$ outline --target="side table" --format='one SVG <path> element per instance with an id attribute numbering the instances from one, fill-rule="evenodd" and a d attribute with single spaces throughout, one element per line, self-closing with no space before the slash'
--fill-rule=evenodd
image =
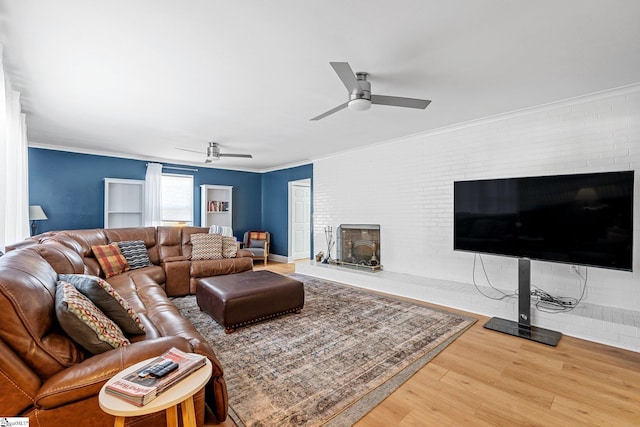
<path id="1" fill-rule="evenodd" d="M 195 427 L 196 423 L 193 397 L 208 381 L 212 374 L 212 366 L 210 361 L 206 359 L 206 365 L 191 374 L 163 392 L 146 405 L 139 407 L 120 399 L 105 392 L 106 385 L 133 372 L 156 359 L 154 357 L 131 366 L 111 378 L 99 392 L 99 405 L 103 411 L 116 417 L 114 427 L 123 427 L 125 418 L 153 413 L 166 409 L 167 427 L 178 427 L 178 404 L 181 408 L 183 427 Z"/>

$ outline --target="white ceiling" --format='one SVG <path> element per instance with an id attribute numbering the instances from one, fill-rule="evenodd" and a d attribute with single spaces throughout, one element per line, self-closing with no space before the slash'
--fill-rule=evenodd
<path id="1" fill-rule="evenodd" d="M 253 153 L 254 159 L 221 159 L 213 167 L 260 171 L 304 163 L 337 152 L 378 143 L 450 125 L 640 82 L 640 0 L 353 0 L 349 1 L 249 0 L 0 0 L 0 42 L 4 45 L 5 67 L 14 85 L 22 92 L 22 109 L 26 112 L 30 145 L 202 166 L 203 155 L 176 150 L 176 146 L 204 152 L 208 141 L 219 141 L 223 152 Z M 425 110 L 377 106 L 366 112 L 343 110 L 318 122 L 308 120 L 348 100 L 346 90 L 328 62 L 348 61 L 355 71 L 369 71 L 372 93 L 430 99 L 433 103 Z"/>

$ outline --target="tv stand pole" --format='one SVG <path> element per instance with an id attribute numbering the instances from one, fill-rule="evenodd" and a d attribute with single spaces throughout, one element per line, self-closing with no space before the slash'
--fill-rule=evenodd
<path id="1" fill-rule="evenodd" d="M 495 317 L 491 318 L 484 326 L 485 328 L 538 342 L 552 346 L 556 346 L 562 334 L 558 332 L 530 325 L 530 306 L 531 292 L 530 288 L 531 278 L 530 258 L 518 258 L 518 321 L 516 322 Z"/>

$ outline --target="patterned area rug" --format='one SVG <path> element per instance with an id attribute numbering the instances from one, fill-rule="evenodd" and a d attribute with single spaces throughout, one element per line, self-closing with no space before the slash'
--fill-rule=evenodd
<path id="1" fill-rule="evenodd" d="M 398 300 L 337 283 L 296 274 L 291 276 L 305 283 L 305 305 L 301 314 L 290 314 L 242 328 L 229 335 L 206 314 L 200 311 L 193 296 L 174 298 L 173 302 L 211 344 L 223 366 L 228 387 L 231 418 L 240 426 L 349 426 L 362 417 L 474 323 L 475 319 Z"/>

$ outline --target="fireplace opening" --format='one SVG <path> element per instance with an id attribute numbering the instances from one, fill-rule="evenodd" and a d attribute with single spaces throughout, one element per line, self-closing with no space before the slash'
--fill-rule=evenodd
<path id="1" fill-rule="evenodd" d="M 337 244 L 337 258 L 336 263 L 343 265 L 369 269 L 373 271 L 378 271 L 382 269 L 380 253 L 380 225 L 372 224 L 341 224 L 337 230 L 336 242 Z"/>

